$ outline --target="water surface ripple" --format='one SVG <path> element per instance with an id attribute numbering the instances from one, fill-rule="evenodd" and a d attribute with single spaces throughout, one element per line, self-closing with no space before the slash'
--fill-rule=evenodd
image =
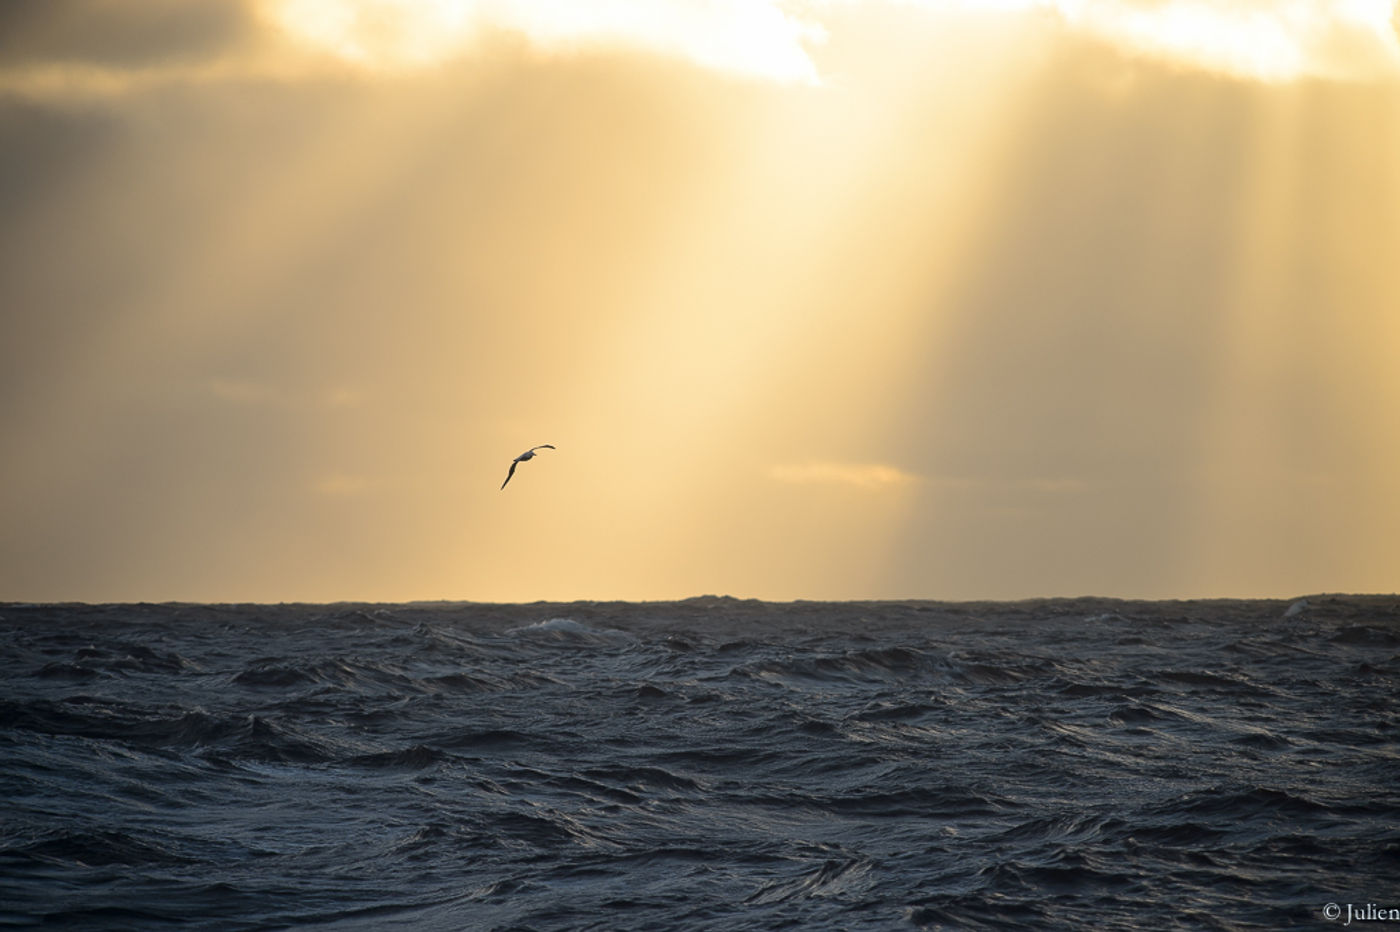
<path id="1" fill-rule="evenodd" d="M 1326 927 L 1326 904 L 1400 908 L 1400 599 L 1326 596 L 1301 601 L 932 603 L 765 603 L 708 597 L 673 603 L 310 605 L 0 605 L 0 926 L 84 929 L 587 929 L 1265 929 Z"/>

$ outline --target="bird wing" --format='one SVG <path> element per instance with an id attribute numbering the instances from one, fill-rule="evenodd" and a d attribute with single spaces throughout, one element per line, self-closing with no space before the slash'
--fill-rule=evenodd
<path id="1" fill-rule="evenodd" d="M 516 469 L 517 461 L 512 461 L 506 478 L 503 482 L 500 488 L 503 490 L 512 477 Z"/>

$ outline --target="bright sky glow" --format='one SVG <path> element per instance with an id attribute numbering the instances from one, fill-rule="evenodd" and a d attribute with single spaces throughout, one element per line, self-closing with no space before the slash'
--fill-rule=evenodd
<path id="1" fill-rule="evenodd" d="M 292 34 L 351 63 L 380 68 L 398 68 L 431 65 L 468 50 L 484 28 L 518 31 L 547 52 L 601 45 L 619 45 L 687 59 L 702 66 L 781 81 L 815 82 L 817 73 L 803 46 L 822 41 L 822 29 L 790 14 L 768 0 L 602 0 L 596 3 L 573 0 L 271 0 L 266 12 Z"/>
<path id="2" fill-rule="evenodd" d="M 1400 95 L 1391 4 L 1374 0 L 439 0 L 78 0 L 34 5 L 0 41 L 0 307 L 0 429 L 9 440 L 0 476 L 0 598 L 228 600 L 670 598 L 711 591 L 768 598 L 1295 595 L 1324 591 L 1394 591 L 1400 559 L 1400 380 L 1394 362 L 1400 342 Z M 500 492 L 509 458 L 540 442 L 558 446 Z"/>
<path id="3" fill-rule="evenodd" d="M 1395 76 L 1400 69 L 1400 47 L 1392 24 L 1390 0 L 1170 0 L 1148 3 L 1141 0 L 1047 0 L 1070 26 L 1137 52 L 1194 67 L 1258 80 L 1279 81 L 1307 77 L 1366 80 Z"/>
<path id="4" fill-rule="evenodd" d="M 351 63 L 380 68 L 427 66 L 465 52 L 483 27 L 521 32 L 543 50 L 555 51 L 600 44 L 623 45 L 683 58 L 707 67 L 786 82 L 817 83 L 821 77 L 813 54 L 825 37 L 822 15 L 846 8 L 894 3 L 920 7 L 935 13 L 1048 17 L 1070 31 L 1103 40 L 1127 52 L 1248 79 L 1282 81 L 1308 77 L 1371 80 L 1400 74 L 1400 57 L 1390 0 L 804 0 L 594 0 L 265 0 L 268 15 L 300 40 Z"/>

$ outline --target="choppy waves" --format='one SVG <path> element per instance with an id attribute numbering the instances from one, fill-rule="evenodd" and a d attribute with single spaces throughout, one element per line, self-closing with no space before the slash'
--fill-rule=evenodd
<path id="1" fill-rule="evenodd" d="M 1296 602 L 763 603 L 711 598 L 647 604 L 311 606 L 0 606 L 0 926 L 258 929 L 317 924 L 330 928 L 527 929 L 1262 928 L 1314 926 L 1327 903 L 1400 905 L 1400 602 L 1393 598 L 1332 597 Z"/>

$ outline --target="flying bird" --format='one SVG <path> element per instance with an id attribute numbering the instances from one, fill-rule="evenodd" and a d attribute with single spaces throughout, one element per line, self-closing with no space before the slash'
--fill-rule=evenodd
<path id="1" fill-rule="evenodd" d="M 552 444 L 545 444 L 533 447 L 516 457 L 511 462 L 508 473 L 500 488 L 503 490 L 513 476 L 518 464 L 532 459 L 536 454 L 535 450 L 544 449 L 556 449 Z"/>

